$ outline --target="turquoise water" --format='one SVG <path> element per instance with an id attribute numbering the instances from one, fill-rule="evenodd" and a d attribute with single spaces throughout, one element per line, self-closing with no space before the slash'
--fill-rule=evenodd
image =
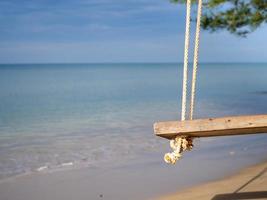
<path id="1" fill-rule="evenodd" d="M 44 64 L 21 64 L 5 65 L 1 64 L 0 69 L 0 178 L 34 171 L 60 169 L 64 168 L 97 167 L 105 162 L 105 166 L 111 166 L 129 163 L 152 161 L 161 162 L 162 155 L 168 148 L 168 142 L 153 136 L 152 123 L 159 120 L 172 120 L 180 118 L 180 109 L 182 74 L 182 64 Z M 267 64 L 201 64 L 199 71 L 196 102 L 196 117 L 209 117 L 230 115 L 267 113 Z M 199 142 L 200 150 L 192 153 L 192 159 L 196 156 L 204 156 L 208 160 L 220 155 L 229 150 L 241 153 L 250 148 L 251 155 L 258 155 L 248 159 L 259 159 L 266 155 L 267 135 L 241 137 L 237 139 L 228 138 L 220 139 L 213 139 L 201 147 L 202 141 Z M 247 155 L 247 151 L 241 155 Z M 217 154 L 213 155 L 215 149 Z"/>

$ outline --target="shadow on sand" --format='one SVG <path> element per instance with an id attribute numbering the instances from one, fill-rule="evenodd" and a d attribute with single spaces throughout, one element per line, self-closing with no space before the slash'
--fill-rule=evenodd
<path id="1" fill-rule="evenodd" d="M 237 193 L 221 194 L 217 195 L 212 198 L 212 200 L 234 200 L 251 199 L 267 199 L 267 191 L 260 191 L 258 192 L 247 192 Z"/>
<path id="2" fill-rule="evenodd" d="M 267 170 L 267 167 L 266 167 L 258 174 L 243 185 L 237 189 L 237 190 L 232 193 L 220 194 L 214 196 L 211 200 L 233 200 L 250 199 L 267 199 L 267 191 L 263 191 L 247 192 L 238 192 L 241 190 L 258 178 L 264 174 Z"/>

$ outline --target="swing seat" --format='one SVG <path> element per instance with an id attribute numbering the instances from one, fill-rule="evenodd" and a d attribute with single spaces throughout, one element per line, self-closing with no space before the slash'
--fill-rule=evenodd
<path id="1" fill-rule="evenodd" d="M 158 122 L 154 124 L 154 133 L 158 136 L 168 139 L 173 139 L 177 136 L 203 137 L 222 136 L 240 135 L 249 134 L 267 133 L 267 115 L 249 115 L 247 116 L 237 116 L 217 118 L 200 119 L 192 120 L 178 121 Z"/>

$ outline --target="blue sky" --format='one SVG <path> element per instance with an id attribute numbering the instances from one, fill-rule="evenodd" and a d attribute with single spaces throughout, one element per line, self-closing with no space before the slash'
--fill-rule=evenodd
<path id="1" fill-rule="evenodd" d="M 182 62 L 184 42 L 185 10 L 184 5 L 175 5 L 166 0 L 0 0 L 0 63 L 29 63 L 78 62 Z M 251 34 L 246 38 L 239 38 L 226 32 L 220 32 L 213 34 L 203 31 L 201 32 L 200 61 L 205 62 L 267 62 L 267 42 L 266 37 L 267 27 L 263 25 L 260 29 Z"/>

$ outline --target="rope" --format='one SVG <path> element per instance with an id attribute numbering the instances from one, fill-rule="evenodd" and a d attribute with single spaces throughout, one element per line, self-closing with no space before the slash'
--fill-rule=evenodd
<path id="1" fill-rule="evenodd" d="M 176 137 L 176 138 L 170 141 L 170 145 L 173 151 L 174 152 L 168 153 L 166 153 L 164 157 L 165 162 L 171 164 L 175 164 L 177 160 L 178 160 L 182 157 L 181 153 L 187 150 L 190 151 L 193 147 L 193 143 L 192 139 L 185 136 L 179 136 L 181 137 Z"/>
<path id="2" fill-rule="evenodd" d="M 197 17 L 196 31 L 195 38 L 194 58 L 193 65 L 192 81 L 191 96 L 190 116 L 190 120 L 194 119 L 193 118 L 194 107 L 195 97 L 196 79 L 198 64 L 198 59 L 199 47 L 200 29 L 201 20 L 202 6 L 202 0 L 199 0 L 198 10 Z"/>
<path id="3" fill-rule="evenodd" d="M 191 0 L 187 0 L 186 18 L 186 22 L 185 39 L 184 56 L 184 60 L 183 77 L 183 82 L 182 99 L 182 105 L 181 116 L 181 120 L 184 121 L 185 119 L 186 113 L 186 109 L 187 91 L 187 84 L 188 66 L 188 52 L 189 48 L 190 32 L 190 25 L 191 7 Z"/>
<path id="4" fill-rule="evenodd" d="M 181 120 L 184 121 L 185 119 L 186 111 L 187 89 L 187 85 L 188 63 L 188 53 L 189 47 L 190 25 L 190 14 L 191 0 L 187 0 L 186 26 L 185 37 L 184 63 L 183 82 L 182 105 Z M 170 141 L 170 145 L 173 151 L 173 152 L 165 154 L 164 159 L 166 163 L 173 164 L 182 157 L 182 153 L 187 150 L 191 150 L 193 147 L 193 140 L 194 139 L 189 136 L 182 136 L 180 135 Z M 202 7 L 202 0 L 199 0 L 199 4 L 198 8 L 197 19 L 196 29 L 195 42 L 194 55 L 192 81 L 191 100 L 190 113 L 190 117 L 191 121 L 193 119 L 194 103 L 195 97 L 196 79 L 198 63 L 199 42 L 200 30 L 201 17 Z"/>

